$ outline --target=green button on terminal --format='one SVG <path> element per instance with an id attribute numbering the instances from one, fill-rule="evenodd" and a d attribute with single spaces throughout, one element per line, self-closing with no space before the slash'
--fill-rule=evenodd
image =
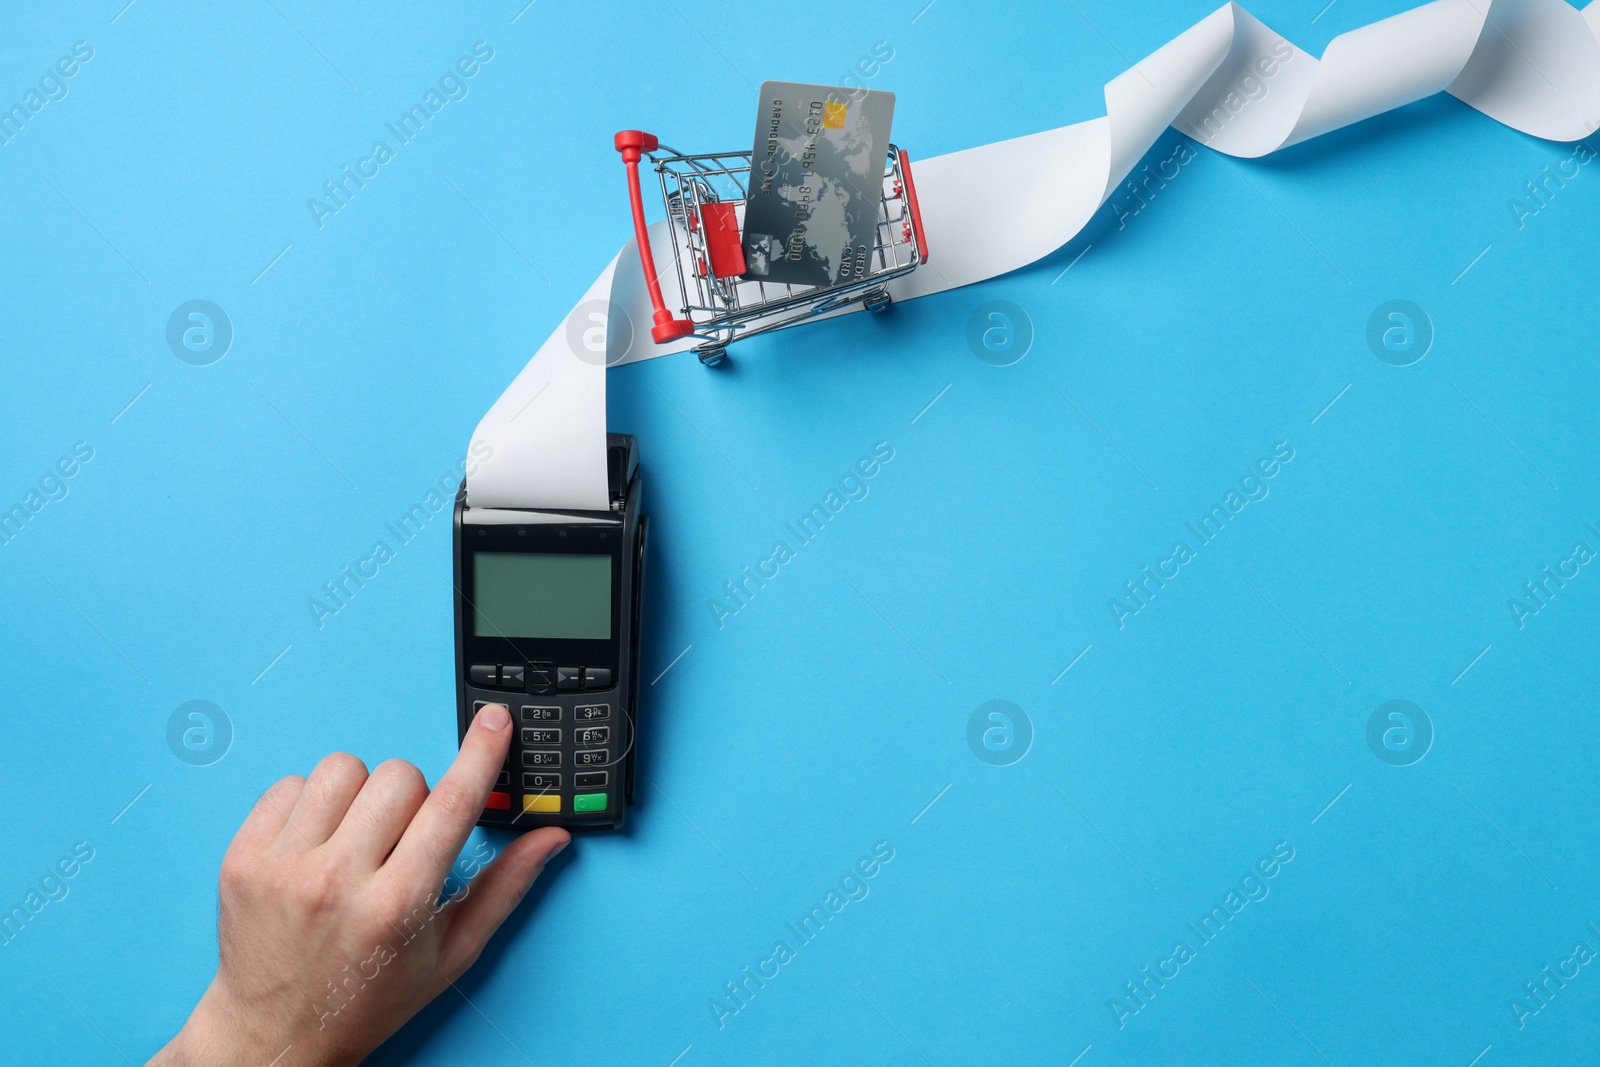
<path id="1" fill-rule="evenodd" d="M 608 793 L 601 793 L 579 794 L 574 797 L 573 811 L 576 813 L 602 812 L 608 807 Z"/>

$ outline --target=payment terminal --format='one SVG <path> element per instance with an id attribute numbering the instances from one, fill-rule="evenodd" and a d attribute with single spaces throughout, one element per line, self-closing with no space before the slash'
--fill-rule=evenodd
<path id="1" fill-rule="evenodd" d="M 514 734 L 509 755 L 478 824 L 518 830 L 553 824 L 573 829 L 620 828 L 633 795 L 643 571 L 648 519 L 641 513 L 637 442 L 632 435 L 607 434 L 609 511 L 597 512 L 468 507 L 464 483 L 456 503 L 454 527 L 454 602 L 459 734 L 463 737 L 479 707 L 498 702 L 510 709 Z"/>

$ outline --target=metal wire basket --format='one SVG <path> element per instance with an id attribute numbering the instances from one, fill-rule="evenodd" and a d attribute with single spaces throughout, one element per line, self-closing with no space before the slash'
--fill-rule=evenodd
<path id="1" fill-rule="evenodd" d="M 928 254 L 909 155 L 890 144 L 873 241 L 853 277 L 832 285 L 808 286 L 746 278 L 746 261 L 740 235 L 752 164 L 752 151 L 686 155 L 659 144 L 657 137 L 640 131 L 621 131 L 614 140 L 626 166 L 637 243 L 653 310 L 652 336 L 657 344 L 692 335 L 700 341 L 693 348 L 702 363 L 712 366 L 723 359 L 731 342 L 793 325 L 858 302 L 876 313 L 891 306 L 888 283 L 927 261 Z M 658 177 L 669 226 L 677 285 L 677 315 L 669 311 L 658 280 L 645 220 L 639 166 L 647 158 Z"/>

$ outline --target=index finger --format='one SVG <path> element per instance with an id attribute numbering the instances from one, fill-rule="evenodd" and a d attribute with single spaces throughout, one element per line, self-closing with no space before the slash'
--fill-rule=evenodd
<path id="1" fill-rule="evenodd" d="M 422 881 L 429 889 L 441 885 L 480 816 L 509 750 L 512 729 L 509 711 L 502 705 L 492 704 L 481 709 L 462 741 L 460 752 L 448 771 L 437 783 L 401 837 L 385 867 L 398 866 L 404 875 Z"/>

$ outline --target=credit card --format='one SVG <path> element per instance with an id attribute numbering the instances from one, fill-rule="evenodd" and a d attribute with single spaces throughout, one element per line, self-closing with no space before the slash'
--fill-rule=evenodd
<path id="1" fill-rule="evenodd" d="M 894 98 L 892 92 L 770 81 L 762 84 L 743 234 L 747 280 L 823 286 L 858 280 L 871 272 L 871 254 L 881 205 Z"/>

